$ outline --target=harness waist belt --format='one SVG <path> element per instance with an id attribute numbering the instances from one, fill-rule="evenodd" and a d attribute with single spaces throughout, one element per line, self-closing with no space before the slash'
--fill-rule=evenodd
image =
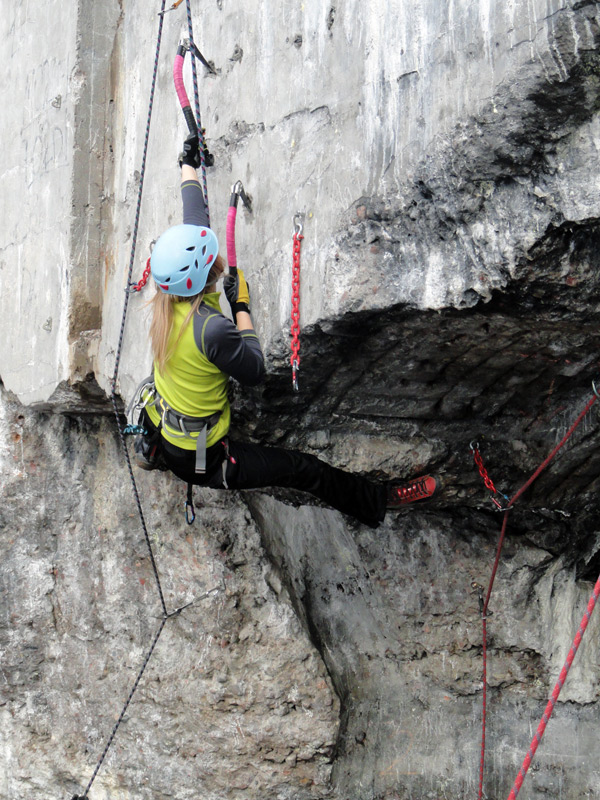
<path id="1" fill-rule="evenodd" d="M 159 401 L 159 406 L 164 413 L 162 414 L 163 423 L 172 428 L 176 428 L 184 433 L 194 433 L 200 431 L 204 428 L 212 429 L 219 419 L 221 412 L 217 412 L 207 417 L 190 417 L 176 412 L 164 402 L 161 397 Z"/>
<path id="2" fill-rule="evenodd" d="M 196 445 L 195 473 L 206 473 L 206 458 L 207 434 L 217 423 L 221 415 L 220 410 L 207 417 L 191 417 L 176 412 L 156 391 L 156 405 L 160 409 L 162 425 L 180 431 L 184 438 L 192 438 L 191 433 L 198 433 Z"/>

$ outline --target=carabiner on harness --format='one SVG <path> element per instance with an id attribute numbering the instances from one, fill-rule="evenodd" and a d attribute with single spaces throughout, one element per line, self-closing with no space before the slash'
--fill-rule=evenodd
<path id="1" fill-rule="evenodd" d="M 188 484 L 187 497 L 185 503 L 185 511 L 186 521 L 188 525 L 192 525 L 195 520 L 195 511 L 193 501 L 193 484 Z"/>

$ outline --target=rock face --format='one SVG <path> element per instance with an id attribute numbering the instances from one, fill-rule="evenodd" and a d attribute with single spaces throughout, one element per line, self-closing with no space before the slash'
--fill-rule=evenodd
<path id="1" fill-rule="evenodd" d="M 469 446 L 476 442 L 497 489 L 511 498 L 562 439 L 593 396 L 600 362 L 599 164 L 600 34 L 598 3 L 558 0 L 389 2 L 297 5 L 219 0 L 208 9 L 193 8 L 195 39 L 217 72 L 199 71 L 203 122 L 217 165 L 207 173 L 211 218 L 222 241 L 230 184 L 242 178 L 254 211 L 238 213 L 238 256 L 250 279 L 254 312 L 269 370 L 261 389 L 237 392 L 236 434 L 312 452 L 338 466 L 382 478 L 433 471 L 443 479 L 444 492 L 428 506 L 390 515 L 375 532 L 292 492 L 203 493 L 194 528 L 182 518 L 183 486 L 170 474 L 135 474 L 147 531 L 141 526 L 109 401 L 116 351 L 121 352 L 116 400 L 126 403 L 150 364 L 144 296 L 132 295 L 125 328 L 120 327 L 128 262 L 137 281 L 153 238 L 180 217 L 175 157 L 185 134 L 169 75 L 177 41 L 186 28 L 184 8 L 165 13 L 139 228 L 134 225 L 159 10 L 133 0 L 100 4 L 79 0 L 76 17 L 59 3 L 14 4 L 2 24 L 6 165 L 0 177 L 5 237 L 0 245 L 2 319 L 0 636 L 0 799 L 69 797 L 89 791 L 89 798 L 158 798 L 388 800 L 475 796 L 478 791 L 482 708 L 482 637 L 478 595 L 487 589 L 503 519 L 489 500 Z M 507 797 L 584 611 L 599 569 L 600 403 L 593 403 L 568 442 L 511 511 L 491 602 L 488 626 L 486 797 Z M 598 620 L 593 617 L 522 791 L 527 798 L 598 796 Z M 288 351 L 292 218 L 298 212 L 303 217 L 300 393 L 292 393 Z M 188 606 L 166 622 L 98 775 L 93 772 L 160 627 L 163 610 L 148 545 L 152 548 L 167 612 Z"/>

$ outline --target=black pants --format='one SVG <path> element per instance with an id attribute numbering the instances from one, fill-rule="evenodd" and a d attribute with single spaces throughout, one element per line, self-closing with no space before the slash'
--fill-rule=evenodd
<path id="1" fill-rule="evenodd" d="M 290 488 L 310 493 L 331 507 L 351 516 L 371 527 L 377 527 L 385 516 L 386 502 L 386 488 L 381 484 L 376 484 L 362 477 L 333 467 L 314 456 L 296 451 L 232 441 L 220 442 L 207 448 L 207 468 L 205 474 L 196 474 L 195 469 L 195 451 L 177 447 L 161 438 L 162 457 L 170 470 L 184 482 L 212 488 L 251 489 L 271 487 Z M 157 430 L 145 414 L 144 424 L 152 432 Z"/>

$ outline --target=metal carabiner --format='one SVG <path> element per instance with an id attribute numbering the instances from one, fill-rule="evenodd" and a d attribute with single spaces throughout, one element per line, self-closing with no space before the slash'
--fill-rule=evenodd
<path id="1" fill-rule="evenodd" d="M 592 382 L 592 386 L 594 394 L 595 394 L 596 398 L 600 400 L 600 394 L 598 389 L 596 385 L 596 381 L 593 380 Z"/>
<path id="2" fill-rule="evenodd" d="M 298 378 L 299 364 L 295 359 L 292 363 L 292 377 L 293 389 L 295 392 L 299 392 Z"/>
<path id="3" fill-rule="evenodd" d="M 186 500 L 185 505 L 185 513 L 186 521 L 188 525 L 192 525 L 195 520 L 195 511 L 193 502 L 189 500 Z"/>
<path id="4" fill-rule="evenodd" d="M 165 11 L 158 12 L 158 16 L 163 16 L 167 13 L 176 9 L 180 6 L 183 1 L 184 0 L 175 0 L 175 1 L 170 8 L 163 10 Z"/>
<path id="5" fill-rule="evenodd" d="M 293 218 L 294 230 L 294 234 L 298 236 L 302 236 L 303 226 L 303 221 L 304 216 L 301 212 L 297 212 Z"/>
<path id="6" fill-rule="evenodd" d="M 239 179 L 232 187 L 231 192 L 230 205 L 237 207 L 238 198 L 241 198 L 242 201 L 247 210 L 251 213 L 252 211 L 252 206 L 251 201 L 244 189 L 242 182 Z"/>

